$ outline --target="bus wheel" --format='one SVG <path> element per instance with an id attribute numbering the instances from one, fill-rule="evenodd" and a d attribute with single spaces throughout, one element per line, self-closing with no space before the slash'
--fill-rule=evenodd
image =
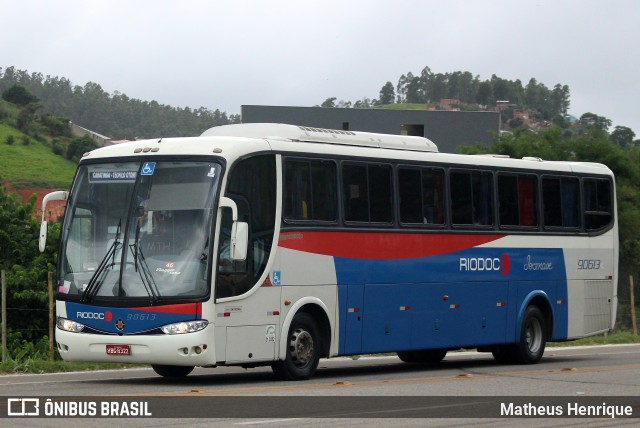
<path id="1" fill-rule="evenodd" d="M 514 356 L 516 352 L 515 346 L 500 346 L 493 350 L 492 354 L 496 362 L 502 364 L 510 364 L 514 362 Z"/>
<path id="2" fill-rule="evenodd" d="M 184 377 L 191 373 L 194 368 L 193 366 L 184 366 L 162 365 L 152 365 L 153 370 L 159 375 L 166 377 Z"/>
<path id="3" fill-rule="evenodd" d="M 414 363 L 433 364 L 438 363 L 443 360 L 447 353 L 447 350 L 421 350 L 419 351 L 406 351 L 397 353 L 398 357 L 405 363 Z"/>
<path id="4" fill-rule="evenodd" d="M 286 380 L 301 380 L 308 379 L 314 375 L 319 363 L 321 345 L 316 322 L 309 314 L 303 312 L 295 315 L 291 324 L 287 338 L 287 350 L 285 360 L 276 362 L 272 366 L 274 373 L 280 378 Z"/>
<path id="5" fill-rule="evenodd" d="M 546 344 L 546 325 L 545 318 L 541 310 L 536 306 L 529 306 L 525 312 L 521 328 L 520 341 L 516 346 L 514 355 L 516 363 L 529 364 L 537 363 L 542 358 Z"/>

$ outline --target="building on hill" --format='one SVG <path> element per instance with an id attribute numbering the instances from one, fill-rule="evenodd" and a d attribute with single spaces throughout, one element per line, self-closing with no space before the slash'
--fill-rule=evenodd
<path id="1" fill-rule="evenodd" d="M 71 134 L 75 137 L 82 137 L 86 135 L 90 136 L 94 140 L 98 146 L 103 146 L 110 145 L 109 142 L 113 140 L 109 137 L 108 137 L 80 126 L 70 121 L 69 123 L 71 130 Z"/>
<path id="2" fill-rule="evenodd" d="M 491 144 L 494 136 L 500 132 L 501 120 L 499 112 L 465 112 L 461 111 L 372 109 L 274 106 L 244 105 L 240 107 L 242 123 L 284 123 L 311 127 L 403 135 L 423 136 L 433 141 L 441 152 L 458 153 L 460 147 L 478 143 Z"/>

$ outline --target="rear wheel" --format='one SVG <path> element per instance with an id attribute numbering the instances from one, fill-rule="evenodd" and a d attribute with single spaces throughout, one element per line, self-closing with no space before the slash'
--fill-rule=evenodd
<path id="1" fill-rule="evenodd" d="M 439 363 L 447 355 L 447 350 L 421 350 L 417 351 L 406 351 L 397 353 L 398 357 L 405 363 L 411 363 L 434 364 Z"/>
<path id="2" fill-rule="evenodd" d="M 166 377 L 170 377 L 174 378 L 179 377 L 185 377 L 193 371 L 194 367 L 192 366 L 184 366 L 162 365 L 152 365 L 153 370 L 159 375 Z"/>
<path id="3" fill-rule="evenodd" d="M 511 345 L 512 346 L 502 346 L 497 348 L 492 351 L 492 354 L 496 362 L 503 364 L 509 364 L 514 362 L 515 346 Z"/>
<path id="4" fill-rule="evenodd" d="M 285 360 L 276 362 L 272 366 L 274 373 L 280 378 L 286 380 L 301 380 L 308 379 L 314 375 L 319 363 L 321 344 L 317 324 L 311 315 L 303 312 L 295 315 L 291 324 L 287 338 L 287 350 Z"/>
<path id="5" fill-rule="evenodd" d="M 498 347 L 492 351 L 494 359 L 499 363 L 507 364 L 508 363 L 533 364 L 539 362 L 543 355 L 546 346 L 547 334 L 546 320 L 541 310 L 536 306 L 528 306 L 524 314 L 521 329 L 520 340 L 517 344 Z"/>
<path id="6" fill-rule="evenodd" d="M 516 348 L 516 353 L 515 358 L 518 363 L 529 364 L 537 363 L 542 358 L 546 345 L 547 333 L 545 317 L 541 311 L 537 306 L 529 306 L 525 312 L 523 319 L 521 330 L 520 341 Z"/>

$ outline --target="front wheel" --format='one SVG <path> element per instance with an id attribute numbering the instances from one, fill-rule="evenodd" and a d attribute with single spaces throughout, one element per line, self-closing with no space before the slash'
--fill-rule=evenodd
<path id="1" fill-rule="evenodd" d="M 153 370 L 159 375 L 166 377 L 176 378 L 179 377 L 185 377 L 193 371 L 194 367 L 192 366 L 184 366 L 162 365 L 152 365 Z"/>
<path id="2" fill-rule="evenodd" d="M 311 378 L 315 372 L 319 363 L 321 344 L 317 324 L 311 315 L 303 312 L 296 315 L 293 319 L 287 337 L 287 348 L 285 360 L 276 362 L 272 366 L 274 373 L 280 378 L 286 380 L 302 380 Z"/>

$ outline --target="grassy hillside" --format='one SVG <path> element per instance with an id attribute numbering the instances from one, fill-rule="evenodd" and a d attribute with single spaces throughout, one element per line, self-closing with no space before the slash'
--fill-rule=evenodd
<path id="1" fill-rule="evenodd" d="M 17 129 L 5 124 L 0 124 L 0 181 L 12 183 L 14 188 L 34 187 L 45 188 L 61 188 L 65 189 L 69 187 L 74 175 L 76 165 L 63 157 L 55 154 L 42 143 L 28 137 Z M 7 144 L 8 136 L 14 136 L 14 144 Z M 28 138 L 29 144 L 25 145 L 23 139 Z"/>
<path id="2" fill-rule="evenodd" d="M 398 103 L 394 104 L 377 105 L 372 108 L 384 109 L 405 110 L 425 110 L 430 106 L 426 104 L 404 103 Z"/>

